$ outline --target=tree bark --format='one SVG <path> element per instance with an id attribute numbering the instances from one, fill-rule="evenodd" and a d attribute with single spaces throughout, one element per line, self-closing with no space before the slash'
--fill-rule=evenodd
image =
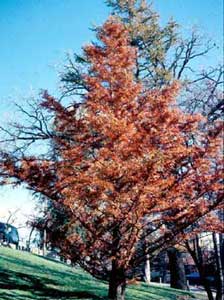
<path id="1" fill-rule="evenodd" d="M 216 268 L 216 300 L 222 300 L 224 295 L 224 279 L 222 267 L 221 255 L 220 251 L 221 249 L 219 246 L 219 244 L 217 238 L 217 234 L 215 233 L 212 234 L 213 239 L 215 256 Z M 220 239 L 220 244 L 221 242 L 221 237 Z"/>
<path id="2" fill-rule="evenodd" d="M 117 266 L 116 261 L 113 261 L 112 264 L 112 270 L 110 275 L 109 286 L 108 299 L 113 300 L 124 300 L 125 298 L 126 280 L 124 270 L 118 267 Z"/>
<path id="3" fill-rule="evenodd" d="M 150 283 L 151 281 L 151 274 L 150 261 L 149 257 L 147 254 L 145 263 L 144 272 L 145 282 Z"/>
<path id="4" fill-rule="evenodd" d="M 47 247 L 46 243 L 47 245 L 47 240 L 46 229 L 44 229 L 43 234 L 43 256 L 46 256 L 47 252 L 46 249 L 47 251 Z"/>
<path id="5" fill-rule="evenodd" d="M 170 282 L 170 286 L 173 288 L 184 290 L 188 290 L 187 282 L 186 277 L 183 260 L 182 255 L 182 253 L 177 249 L 173 247 L 169 249 L 168 248 L 168 253 L 170 269 L 170 277 L 171 275 Z"/>
<path id="6" fill-rule="evenodd" d="M 203 259 L 200 246 L 199 243 L 199 239 L 197 235 L 196 237 L 193 241 L 194 247 L 193 249 L 191 248 L 188 242 L 186 242 L 186 246 L 188 251 L 192 257 L 200 275 L 200 277 L 203 287 L 204 287 L 208 297 L 208 300 L 214 300 L 213 294 L 209 283 L 205 275 L 204 268 Z"/>
<path id="7" fill-rule="evenodd" d="M 28 249 L 27 249 L 30 253 L 30 247 L 32 234 L 35 228 L 32 226 L 29 236 L 27 246 Z"/>

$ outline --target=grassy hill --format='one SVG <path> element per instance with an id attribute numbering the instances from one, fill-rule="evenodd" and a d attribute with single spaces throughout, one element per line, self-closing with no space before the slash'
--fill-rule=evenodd
<path id="1" fill-rule="evenodd" d="M 2 247 L 0 247 L 0 300 L 72 300 L 76 299 L 89 300 L 98 300 L 107 299 L 107 285 L 104 283 L 93 278 L 88 274 L 78 268 L 72 268 L 59 262 L 55 262 L 38 256 L 23 252 Z M 190 293 L 178 291 L 173 289 L 156 286 L 150 286 L 143 284 L 130 286 L 127 291 L 127 300 L 181 300 L 200 299 Z"/>

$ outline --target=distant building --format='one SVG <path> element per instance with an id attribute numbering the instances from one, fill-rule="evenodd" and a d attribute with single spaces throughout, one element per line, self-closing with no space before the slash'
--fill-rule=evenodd
<path id="1" fill-rule="evenodd" d="M 5 244 L 11 244 L 16 246 L 17 249 L 19 242 L 19 236 L 17 228 L 9 224 L 0 222 L 0 243 Z"/>

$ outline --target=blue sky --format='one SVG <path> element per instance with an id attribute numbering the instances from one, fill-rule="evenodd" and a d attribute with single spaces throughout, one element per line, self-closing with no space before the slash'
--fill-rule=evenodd
<path id="1" fill-rule="evenodd" d="M 74 51 L 79 52 L 82 46 L 90 41 L 94 38 L 94 34 L 89 28 L 94 24 L 100 25 L 107 17 L 110 12 L 102 0 L 0 0 L 0 39 L 1 43 L 0 52 L 0 120 L 5 120 L 11 115 L 13 110 L 12 101 L 24 102 L 24 98 L 36 93 L 42 88 L 47 88 L 52 94 L 57 94 L 58 82 L 57 71 L 63 63 L 66 52 Z M 221 62 L 221 55 L 223 28 L 223 12 L 223 4 L 222 0 L 154 0 L 154 6 L 161 16 L 161 22 L 164 23 L 172 16 L 179 23 L 183 26 L 184 30 L 190 29 L 194 25 L 199 28 L 209 37 L 213 38 L 220 48 L 212 55 L 207 58 L 207 63 L 212 65 L 218 61 Z M 17 190 L 0 189 L 0 210 L 14 206 L 29 205 L 31 210 L 33 205 L 27 192 L 23 190 Z"/>
<path id="2" fill-rule="evenodd" d="M 109 12 L 103 0 L 4 0 L 0 2 L 0 13 L 1 11 L 0 24 L 1 51 L 0 60 L 0 97 L 5 99 L 10 96 L 27 95 L 30 89 L 48 88 L 51 91 L 55 91 L 57 83 L 57 73 L 54 67 L 63 62 L 66 51 L 79 51 L 82 45 L 90 41 L 94 34 L 89 29 L 93 23 L 100 24 L 105 20 Z M 217 41 L 221 39 L 222 33 L 222 0 L 154 0 L 154 5 L 156 9 L 160 14 L 163 22 L 172 16 L 187 29 L 195 25 L 201 28 L 209 36 L 213 38 Z"/>

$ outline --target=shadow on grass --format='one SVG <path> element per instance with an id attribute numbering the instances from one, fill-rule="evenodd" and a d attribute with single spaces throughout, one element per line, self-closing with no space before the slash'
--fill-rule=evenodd
<path id="1" fill-rule="evenodd" d="M 58 283 L 53 280 L 48 278 L 39 277 L 35 275 L 20 273 L 22 272 L 14 272 L 7 270 L 0 270 L 0 288 L 8 291 L 7 293 L 1 292 L 1 300 L 11 300 L 13 295 L 13 300 L 36 299 L 45 299 L 43 300 L 58 299 L 62 300 L 69 299 L 75 299 L 102 300 L 103 298 L 97 296 L 90 292 L 80 291 L 65 291 L 54 288 L 49 287 L 48 285 L 53 285 Z M 22 295 L 19 293 L 13 293 L 16 290 L 23 291 L 31 293 L 32 297 Z M 9 292 L 12 292 L 10 296 Z"/>
<path id="2" fill-rule="evenodd" d="M 59 262 L 58 263 L 59 268 L 52 267 L 48 265 L 42 264 L 37 262 L 22 260 L 15 257 L 11 257 L 3 256 L 1 254 L 1 258 L 3 258 L 4 264 L 0 262 L 0 270 L 5 269 L 6 263 L 13 267 L 13 272 L 19 271 L 23 274 L 25 273 L 29 273 L 33 271 L 36 273 L 43 274 L 47 276 L 49 275 L 52 279 L 54 276 L 55 283 L 61 282 L 62 279 L 66 279 L 67 278 L 71 280 L 71 279 L 75 281 L 78 277 L 79 281 L 81 280 L 85 280 L 87 279 L 87 275 L 85 274 L 74 272 L 74 269 L 65 269 L 62 267 L 65 267 L 65 265 Z M 45 258 L 39 257 L 42 261 L 43 263 L 44 259 Z M 63 268 L 61 271 L 60 268 L 61 267 Z M 54 260 L 52 262 L 55 264 Z M 45 261 L 47 262 L 47 258 Z M 39 256 L 34 255 L 37 257 Z"/>
<path id="3" fill-rule="evenodd" d="M 26 296 L 25 299 L 23 295 L 17 296 L 17 295 L 15 296 L 14 294 L 4 293 L 6 292 L 1 292 L 1 300 L 10 300 L 14 299 L 19 300 L 33 300 L 33 298 L 29 297 Z"/>
<path id="4" fill-rule="evenodd" d="M 181 299 L 192 300 L 196 300 L 197 297 L 190 292 L 186 291 L 178 290 L 178 296 L 177 294 L 177 290 L 175 289 L 164 287 L 157 286 L 155 287 L 151 285 L 150 285 L 146 287 L 144 286 L 140 287 L 134 286 L 136 287 L 130 287 L 130 290 L 134 289 L 135 292 L 139 291 L 139 292 L 150 294 L 150 299 L 158 299 L 158 297 L 162 297 L 159 299 L 165 299 L 174 300 Z"/>

